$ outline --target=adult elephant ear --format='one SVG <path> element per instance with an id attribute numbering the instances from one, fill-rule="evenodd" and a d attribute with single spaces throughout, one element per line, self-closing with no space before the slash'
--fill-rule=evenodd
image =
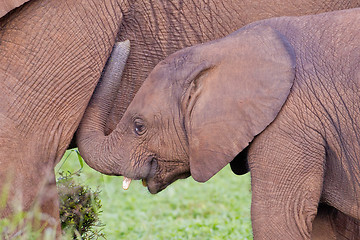
<path id="1" fill-rule="evenodd" d="M 295 56 L 292 48 L 285 37 L 271 27 L 257 25 L 253 25 L 244 28 L 222 39 L 190 48 L 191 56 L 197 56 L 188 68 L 189 74 L 182 73 L 183 76 L 190 76 L 187 80 L 189 86 L 182 99 L 182 106 L 184 114 L 185 128 L 188 135 L 190 166 L 191 174 L 196 181 L 205 182 L 235 158 L 236 155 L 249 145 L 255 136 L 259 134 L 275 119 L 289 94 L 295 77 Z"/>
<path id="2" fill-rule="evenodd" d="M 0 18 L 7 14 L 10 11 L 15 8 L 20 6 L 30 0 L 0 0 Z"/>

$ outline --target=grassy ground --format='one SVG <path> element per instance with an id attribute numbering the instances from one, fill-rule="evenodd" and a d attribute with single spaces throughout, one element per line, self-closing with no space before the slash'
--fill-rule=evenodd
<path id="1" fill-rule="evenodd" d="M 174 183 L 158 194 L 152 195 L 142 186 L 140 181 L 133 181 L 128 191 L 122 189 L 122 177 L 116 177 L 106 176 L 92 170 L 88 166 L 84 166 L 83 172 L 79 178 L 80 182 L 88 185 L 95 189 L 98 185 L 101 190 L 102 211 L 101 220 L 105 225 L 104 231 L 108 240 L 119 239 L 133 239 L 144 240 L 169 239 L 252 239 L 250 215 L 250 203 L 251 195 L 249 174 L 242 176 L 237 176 L 233 174 L 228 166 L 216 175 L 206 183 L 197 183 L 191 177 L 185 180 L 179 180 Z M 73 172 L 80 168 L 79 162 L 74 152 L 60 168 L 64 171 L 69 171 Z M 63 161 L 57 167 L 61 165 Z"/>

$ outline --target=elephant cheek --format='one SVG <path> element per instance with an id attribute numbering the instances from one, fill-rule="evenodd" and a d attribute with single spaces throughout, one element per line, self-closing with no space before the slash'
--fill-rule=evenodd
<path id="1" fill-rule="evenodd" d="M 157 161 L 152 155 L 146 156 L 147 154 L 137 151 L 129 155 L 125 158 L 123 159 L 130 159 L 127 161 L 123 162 L 123 164 L 120 168 L 124 169 L 123 174 L 125 177 L 130 178 L 134 180 L 138 180 L 143 179 L 147 182 L 153 177 L 156 175 L 157 167 Z M 138 157 L 141 155 L 145 155 L 145 157 Z"/>

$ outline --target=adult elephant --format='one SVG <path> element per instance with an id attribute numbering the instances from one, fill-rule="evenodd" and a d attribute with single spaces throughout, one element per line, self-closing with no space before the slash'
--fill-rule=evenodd
<path id="1" fill-rule="evenodd" d="M 307 16 L 272 18 L 252 23 L 223 38 L 184 49 L 171 55 L 157 65 L 142 85 L 114 131 L 106 137 L 103 122 L 109 111 L 109 105 L 103 100 L 108 98 L 117 80 L 111 77 L 103 77 L 102 86 L 97 89 L 80 125 L 78 133 L 81 149 L 86 149 L 83 156 L 90 166 L 107 173 L 125 176 L 124 187 L 128 189 L 131 179 L 143 179 L 151 193 L 157 193 L 177 179 L 192 176 L 196 181 L 205 182 L 242 152 L 242 162 L 248 162 L 251 174 L 252 198 L 252 222 L 255 239 L 360 239 L 360 157 L 359 119 L 360 55 L 360 8 Z M 100 120 L 94 121 L 91 116 L 100 116 Z M 312 231 L 315 217 L 319 214 L 318 218 Z"/>
<path id="2" fill-rule="evenodd" d="M 0 187 L 3 191 L 6 182 L 12 183 L 8 203 L 12 203 L 14 199 L 19 199 L 18 204 L 26 211 L 38 200 L 43 212 L 58 221 L 57 198 L 53 168 L 60 159 L 69 144 L 90 99 L 115 40 L 131 39 L 133 45 L 115 105 L 106 124 L 106 133 L 111 132 L 148 73 L 161 58 L 183 47 L 221 37 L 250 22 L 264 18 L 283 15 L 299 15 L 360 6 L 360 1 L 349 0 L 338 2 L 323 0 L 302 0 L 297 2 L 282 0 L 264 2 L 258 1 L 171 1 L 163 0 L 155 1 L 105 0 L 101 1 L 75 0 L 32 0 L 27 2 L 19 0 L 2 0 L 0 7 L 0 85 L 1 90 L 0 97 Z M 11 213 L 11 207 L 7 206 L 0 214 L 5 216 Z M 25 2 L 20 8 L 13 9 Z"/>
<path id="3" fill-rule="evenodd" d="M 117 32 L 122 21 L 121 1 L 114 0 L 90 1 L 68 0 L 64 1 L 54 0 L 38 0 L 27 2 L 19 8 L 13 10 L 1 18 L 0 23 L 0 191 L 1 197 L 8 196 L 5 208 L 0 207 L 0 216 L 6 216 L 12 213 L 14 209 L 22 209 L 26 211 L 38 204 L 44 214 L 44 223 L 60 229 L 57 191 L 55 183 L 54 167 L 61 158 L 69 144 L 100 76 L 104 65 L 114 44 Z M 6 1 L 1 1 L 1 14 L 10 9 L 5 7 L 15 7 L 20 1 Z"/>

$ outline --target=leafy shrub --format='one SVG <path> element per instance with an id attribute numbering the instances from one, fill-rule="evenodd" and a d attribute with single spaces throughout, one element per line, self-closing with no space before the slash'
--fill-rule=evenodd
<path id="1" fill-rule="evenodd" d="M 60 171 L 57 183 L 60 201 L 60 216 L 62 231 L 72 235 L 74 239 L 97 239 L 100 237 L 105 238 L 104 234 L 101 232 L 103 226 L 99 220 L 99 215 L 101 212 L 101 201 L 99 197 L 100 190 L 93 191 L 93 190 L 86 186 L 78 184 L 74 181 L 73 176 L 79 175 L 79 172 L 72 174 L 65 174 Z"/>
<path id="2" fill-rule="evenodd" d="M 65 162 L 71 153 L 76 153 L 81 167 L 81 169 L 72 174 L 69 171 L 66 175 L 63 171 L 57 170 L 57 185 L 59 196 L 59 202 L 61 227 L 65 235 L 63 239 L 70 239 L 68 238 L 89 240 L 102 238 L 105 239 L 105 234 L 102 233 L 104 225 L 99 220 L 99 215 L 102 211 L 99 209 L 102 207 L 98 188 L 95 192 L 87 186 L 76 183 L 75 178 L 79 176 L 84 164 L 77 150 L 70 150 L 68 155 L 65 159 Z M 14 208 L 14 214 L 5 218 L 0 218 L 0 239 L 25 239 L 29 240 L 42 239 L 47 240 L 56 239 L 56 231 L 53 229 L 46 229 L 42 233 L 43 228 L 33 228 L 33 224 L 46 219 L 47 215 L 42 213 L 36 204 L 31 211 L 25 212 Z M 5 188 L 0 194 L 0 212 L 6 206 L 9 188 Z"/>

